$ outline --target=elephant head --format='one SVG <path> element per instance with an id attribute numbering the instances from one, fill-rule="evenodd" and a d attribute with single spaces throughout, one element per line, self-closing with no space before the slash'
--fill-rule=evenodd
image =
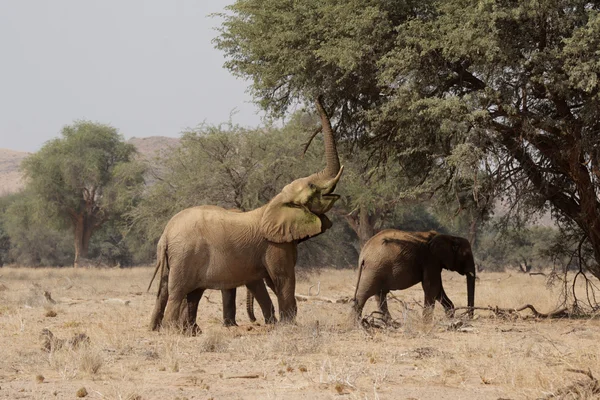
<path id="1" fill-rule="evenodd" d="M 264 237 L 273 242 L 282 243 L 302 240 L 320 234 L 332 226 L 331 222 L 325 215 L 333 206 L 340 196 L 333 193 L 343 171 L 343 166 L 340 165 L 333 132 L 329 119 L 322 105 L 320 96 L 315 102 L 321 120 L 324 137 L 326 165 L 323 170 L 307 177 L 298 179 L 285 186 L 281 192 L 266 205 L 260 224 L 260 228 Z"/>
<path id="2" fill-rule="evenodd" d="M 457 272 L 461 275 L 466 275 L 467 285 L 467 304 L 469 308 L 469 314 L 472 318 L 473 314 L 475 287 L 476 271 L 475 264 L 470 244 L 468 240 L 464 238 L 446 235 L 437 235 L 430 240 L 429 245 L 432 255 L 440 263 L 443 268 Z"/>

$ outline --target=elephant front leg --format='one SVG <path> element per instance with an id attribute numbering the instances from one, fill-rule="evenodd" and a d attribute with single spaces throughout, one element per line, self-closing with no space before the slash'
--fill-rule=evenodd
<path id="1" fill-rule="evenodd" d="M 264 284 L 263 279 L 257 281 L 249 283 L 246 285 L 248 289 L 256 299 L 260 306 L 264 316 L 266 324 L 272 324 L 276 322 L 275 314 L 275 310 L 273 304 Z"/>
<path id="2" fill-rule="evenodd" d="M 273 281 L 275 285 L 280 313 L 280 321 L 285 322 L 294 322 L 297 314 L 297 305 L 295 297 L 295 276 L 290 277 L 275 279 Z"/>
<path id="3" fill-rule="evenodd" d="M 238 326 L 236 322 L 236 288 L 221 290 L 222 295 L 223 311 L 223 322 L 224 326 L 228 327 L 233 326 Z"/>
<path id="4" fill-rule="evenodd" d="M 295 268 L 297 253 L 295 243 L 271 243 L 265 254 L 264 265 L 266 268 L 275 288 L 275 292 L 277 296 L 281 322 L 293 322 L 297 314 L 297 305 L 295 297 Z"/>
<path id="5" fill-rule="evenodd" d="M 446 314 L 449 318 L 453 318 L 455 309 L 453 302 L 451 301 L 445 292 L 443 288 L 443 286 L 441 286 L 440 294 L 439 295 L 437 299 L 442 305 L 444 307 Z"/>

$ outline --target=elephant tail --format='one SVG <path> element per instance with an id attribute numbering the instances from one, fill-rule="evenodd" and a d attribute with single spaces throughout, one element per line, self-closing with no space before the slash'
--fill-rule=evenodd
<path id="1" fill-rule="evenodd" d="M 256 318 L 254 312 L 254 297 L 250 290 L 246 289 L 246 295 L 247 293 L 246 300 L 246 308 L 248 316 L 251 322 L 255 322 Z"/>
<path id="2" fill-rule="evenodd" d="M 168 266 L 167 251 L 166 246 L 161 238 L 157 246 L 157 260 L 155 270 L 148 287 L 146 291 L 149 291 L 156 276 L 160 269 L 160 274 L 161 278 L 168 270 Z M 161 289 L 162 285 L 159 285 L 157 296 L 160 296 Z"/>
<path id="3" fill-rule="evenodd" d="M 363 260 L 359 260 L 359 264 L 357 280 L 354 294 L 353 301 L 356 305 L 357 297 L 357 295 L 360 283 L 361 276 L 365 261 L 362 259 Z"/>

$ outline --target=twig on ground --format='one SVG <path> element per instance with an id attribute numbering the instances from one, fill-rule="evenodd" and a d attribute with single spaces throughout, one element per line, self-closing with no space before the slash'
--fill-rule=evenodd
<path id="1" fill-rule="evenodd" d="M 530 304 L 526 304 L 518 308 L 501 308 L 496 306 L 494 307 L 490 306 L 486 307 L 458 307 L 454 310 L 467 310 L 460 315 L 464 315 L 471 310 L 479 310 L 490 311 L 496 315 L 500 317 L 515 316 L 520 316 L 518 313 L 527 309 L 531 310 L 535 318 L 569 318 L 572 314 L 567 308 L 563 308 L 549 313 L 542 313 L 538 311 L 534 306 Z"/>
<path id="2" fill-rule="evenodd" d="M 317 293 L 313 296 L 318 296 L 320 293 L 320 281 L 318 281 L 317 286 Z M 308 290 L 308 296 L 311 296 L 311 289 L 316 285 L 311 285 Z"/>
<path id="3" fill-rule="evenodd" d="M 248 375 L 242 375 L 230 376 L 224 378 L 226 379 L 255 379 L 260 377 L 260 375 L 258 374 L 250 374 Z"/>
<path id="4" fill-rule="evenodd" d="M 350 301 L 350 297 L 346 297 L 338 299 L 334 299 L 321 296 L 306 296 L 298 294 L 296 294 L 295 297 L 297 301 L 319 301 L 331 303 L 347 303 Z"/>
<path id="5" fill-rule="evenodd" d="M 571 396 L 575 395 L 579 398 L 592 398 L 591 396 L 600 394 L 600 384 L 596 378 L 592 375 L 591 370 L 572 369 L 570 368 L 565 371 L 587 375 L 590 380 L 579 380 L 570 385 L 559 389 L 555 392 L 551 393 L 544 397 L 537 400 L 544 400 L 556 398 L 564 398 L 569 395 Z M 576 398 L 574 397 L 568 397 L 571 398 Z"/>

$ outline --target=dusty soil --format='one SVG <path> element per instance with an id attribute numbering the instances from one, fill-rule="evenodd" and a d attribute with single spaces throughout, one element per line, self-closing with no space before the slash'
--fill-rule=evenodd
<path id="1" fill-rule="evenodd" d="M 482 312 L 456 330 L 437 307 L 434 324 L 424 324 L 421 318 L 422 291 L 419 286 L 394 294 L 398 297 L 390 301 L 391 313 L 402 325 L 397 328 L 367 330 L 355 328 L 348 322 L 349 304 L 315 301 L 300 302 L 297 325 L 266 327 L 262 324 L 251 324 L 245 314 L 244 289 L 238 289 L 238 328 L 221 327 L 221 297 L 219 292 L 207 291 L 200 304 L 198 322 L 205 333 L 196 337 L 164 332 L 149 332 L 147 327 L 156 294 L 145 290 L 152 273 L 151 268 L 119 269 L 42 269 L 2 268 L 0 274 L 0 399 L 76 399 L 78 390 L 84 388 L 89 399 L 450 399 L 533 399 L 562 394 L 562 398 L 595 398 L 589 377 L 568 369 L 590 370 L 594 376 L 600 376 L 600 324 L 596 319 L 568 320 L 501 319 Z M 559 288 L 547 288 L 544 277 L 514 273 L 481 273 L 476 296 L 476 304 L 510 307 L 531 303 L 546 313 L 554 308 Z M 323 270 L 318 274 L 300 275 L 297 293 L 307 295 L 310 286 L 320 284 L 320 296 L 338 300 L 353 295 L 354 271 Z M 466 283 L 462 277 L 449 273 L 443 276 L 446 291 L 458 307 L 466 304 Z M 45 336 L 40 334 L 46 327 L 55 337 L 44 344 Z M 366 312 L 373 310 L 374 302 L 370 299 Z"/>

